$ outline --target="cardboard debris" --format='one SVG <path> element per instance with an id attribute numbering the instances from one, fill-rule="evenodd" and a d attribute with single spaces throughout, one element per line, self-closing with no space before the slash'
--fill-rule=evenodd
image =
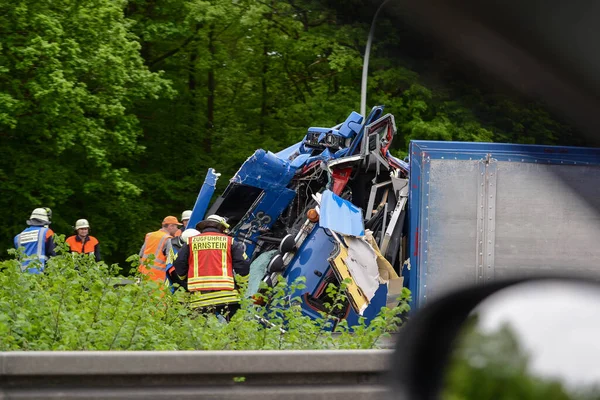
<path id="1" fill-rule="evenodd" d="M 349 278 L 353 281 L 348 285 L 347 290 L 348 298 L 355 311 L 361 316 L 370 303 L 361 289 L 351 275 L 349 270 L 344 260 L 348 257 L 348 253 L 346 247 L 341 244 L 339 244 L 333 257 L 329 258 L 330 265 L 332 266 L 342 280 Z"/>
<path id="2" fill-rule="evenodd" d="M 377 262 L 379 273 L 379 282 L 384 284 L 389 282 L 391 280 L 400 278 L 387 259 L 382 255 L 376 242 L 370 230 L 365 230 L 365 239 L 371 246 L 375 252 L 377 256 Z"/>
<path id="3" fill-rule="evenodd" d="M 376 253 L 369 243 L 365 241 L 362 237 L 344 236 L 344 240 L 348 246 L 348 255 L 344 260 L 352 276 L 356 283 L 361 289 L 369 302 L 374 297 L 375 293 L 379 288 L 380 283 L 378 266 Z"/>

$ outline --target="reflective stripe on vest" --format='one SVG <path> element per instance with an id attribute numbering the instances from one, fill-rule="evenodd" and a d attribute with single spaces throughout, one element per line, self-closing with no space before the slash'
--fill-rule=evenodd
<path id="1" fill-rule="evenodd" d="M 161 239 L 158 245 L 154 254 L 155 258 L 155 269 L 157 269 L 161 271 L 166 271 L 166 258 L 163 253 L 162 251 L 166 240 L 171 239 L 170 235 L 166 234 L 161 238 Z"/>
<path id="2" fill-rule="evenodd" d="M 155 232 L 149 233 L 146 236 L 144 251 L 143 255 L 140 261 L 139 271 L 149 276 L 152 280 L 164 282 L 166 277 L 166 264 L 167 258 L 163 251 L 166 241 L 172 237 L 166 232 L 160 230 Z M 151 254 L 154 255 L 154 263 L 148 266 L 152 269 L 149 271 L 143 264 Z"/>
<path id="3" fill-rule="evenodd" d="M 18 248 L 23 247 L 25 255 L 28 257 L 21 262 L 21 270 L 33 273 L 39 273 L 44 270 L 45 264 L 47 257 L 45 254 L 46 235 L 49 229 L 42 226 L 30 226 L 15 237 L 15 247 Z M 41 269 L 33 268 L 27 270 L 27 266 L 34 260 L 39 260 L 41 264 Z"/>
<path id="4" fill-rule="evenodd" d="M 232 291 L 235 289 L 235 285 L 233 273 L 231 252 L 232 240 L 233 239 L 224 234 L 207 232 L 190 238 L 188 240 L 190 255 L 188 259 L 188 291 L 217 291 L 221 290 Z"/>
<path id="5" fill-rule="evenodd" d="M 171 266 L 175 261 L 178 253 L 184 243 L 180 237 L 175 237 L 170 239 L 171 241 L 171 248 L 167 258 L 167 267 Z"/>
<path id="6" fill-rule="evenodd" d="M 197 292 L 191 295 L 190 304 L 191 308 L 196 308 L 219 305 L 227 304 L 232 303 L 238 303 L 240 300 L 240 296 L 238 290 L 226 290 L 222 291 L 214 292 L 207 293 Z"/>

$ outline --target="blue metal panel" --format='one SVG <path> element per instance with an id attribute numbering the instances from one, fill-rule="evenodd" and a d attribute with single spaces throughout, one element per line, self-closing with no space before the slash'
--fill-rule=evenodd
<path id="1" fill-rule="evenodd" d="M 291 161 L 291 165 L 292 167 L 297 169 L 303 166 L 309 158 L 310 156 L 310 154 L 301 154 Z"/>
<path id="2" fill-rule="evenodd" d="M 380 284 L 379 288 L 375 293 L 374 297 L 372 298 L 368 307 L 364 310 L 363 315 L 366 320 L 367 324 L 374 318 L 378 315 L 381 310 L 381 308 L 386 306 L 386 304 L 388 289 L 386 284 Z M 360 316 L 351 308 L 348 315 L 346 319 L 349 327 L 351 327 L 359 324 L 359 320 Z"/>
<path id="3" fill-rule="evenodd" d="M 314 294 L 316 290 L 324 278 L 331 267 L 328 260 L 335 246 L 334 239 L 329 235 L 317 224 L 301 245 L 295 256 L 287 267 L 283 275 L 287 280 L 288 284 L 292 284 L 297 279 L 303 275 L 306 279 L 305 284 L 306 288 L 298 290 L 292 293 L 292 297 L 301 296 L 305 293 Z M 320 317 L 318 312 L 303 302 L 302 307 L 304 313 L 314 319 Z"/>
<path id="4" fill-rule="evenodd" d="M 419 206 L 421 201 L 419 180 L 421 179 L 422 163 L 422 153 L 417 143 L 411 142 L 409 146 L 410 162 L 410 175 L 409 184 L 410 182 L 408 209 L 409 216 L 408 221 L 409 226 L 410 260 L 410 269 L 403 272 L 403 277 L 408 278 L 404 285 L 408 287 L 412 294 L 411 309 L 415 309 L 419 295 L 419 282 L 418 278 L 419 270 L 419 246 L 420 240 L 419 221 L 420 213 Z"/>
<path id="5" fill-rule="evenodd" d="M 251 256 L 256 246 L 255 242 L 259 235 L 270 228 L 296 195 L 296 191 L 286 188 L 297 169 L 287 161 L 270 152 L 260 149 L 248 158 L 231 180 L 231 182 L 263 189 L 264 193 L 257 203 L 232 230 L 232 236 L 241 240 L 248 239 L 246 255 Z M 277 154 L 293 153 L 295 145 Z"/>
<path id="6" fill-rule="evenodd" d="M 421 201 L 418 205 L 419 215 L 419 246 L 417 250 L 419 262 L 419 268 L 416 270 L 419 283 L 418 297 L 414 298 L 419 306 L 422 299 L 427 298 L 427 274 L 428 252 L 429 220 L 429 198 L 430 184 L 429 180 L 430 158 L 427 156 L 422 158 L 421 169 L 421 177 L 417 181 L 419 188 L 419 194 Z"/>
<path id="7" fill-rule="evenodd" d="M 362 125 L 363 116 L 358 113 L 353 111 L 342 125 L 339 130 L 340 134 L 346 138 L 352 137 L 360 132 Z"/>
<path id="8" fill-rule="evenodd" d="M 329 149 L 324 149 L 319 155 L 313 156 L 307 159 L 305 163 L 309 164 L 315 161 L 328 161 L 336 157 L 335 156 Z"/>
<path id="9" fill-rule="evenodd" d="M 428 222 L 429 170 L 431 160 L 480 160 L 488 156 L 499 161 L 510 162 L 567 165 L 600 165 L 600 148 L 587 148 L 491 143 L 446 142 L 436 141 L 412 141 L 409 148 L 410 162 L 409 219 L 410 243 L 410 271 L 404 271 L 407 286 L 412 292 L 412 302 L 411 306 L 414 310 L 420 305 L 421 291 L 427 287 L 427 250 L 425 245 L 429 237 Z"/>
<path id="10" fill-rule="evenodd" d="M 273 153 L 260 149 L 245 161 L 236 174 L 231 180 L 231 182 L 243 184 L 252 186 L 267 190 L 268 189 L 274 189 L 278 190 L 287 185 L 294 175 L 296 170 L 286 161 L 279 158 Z"/>
<path id="11" fill-rule="evenodd" d="M 334 154 L 334 158 L 338 159 L 344 156 L 348 153 L 349 149 L 350 148 L 344 148 L 339 150 Z"/>
<path id="12" fill-rule="evenodd" d="M 320 209 L 320 223 L 322 227 L 347 235 L 360 236 L 364 236 L 364 230 L 362 210 L 350 202 L 341 198 L 329 190 L 325 190 L 322 194 Z"/>
<path id="13" fill-rule="evenodd" d="M 263 197 L 253 209 L 249 211 L 245 218 L 233 229 L 231 235 L 235 238 L 246 238 L 252 242 L 246 244 L 246 254 L 251 257 L 256 246 L 255 242 L 257 238 L 262 232 L 267 230 L 275 223 L 277 219 L 290 203 L 297 193 L 293 190 L 279 187 L 277 190 L 266 190 Z"/>
<path id="14" fill-rule="evenodd" d="M 410 171 L 410 165 L 404 161 L 397 158 L 392 155 L 388 149 L 386 156 L 394 162 L 399 166 L 406 171 Z"/>
<path id="15" fill-rule="evenodd" d="M 299 152 L 303 141 L 302 141 L 292 145 L 287 148 L 275 153 L 276 154 L 274 155 L 283 160 L 289 160 L 290 156 L 292 156 L 294 153 Z"/>
<path id="16" fill-rule="evenodd" d="M 367 117 L 366 122 L 362 125 L 360 130 L 352 142 L 348 155 L 353 155 L 361 150 L 359 144 L 361 143 L 364 133 L 364 127 L 374 121 L 378 118 L 383 114 L 384 106 L 375 106 L 371 111 Z"/>
<path id="17" fill-rule="evenodd" d="M 303 146 L 303 142 L 299 142 L 275 154 L 276 157 L 282 160 L 288 161 L 292 167 L 296 169 L 302 167 L 310 156 L 310 153 L 304 153 L 308 150 Z"/>
<path id="18" fill-rule="evenodd" d="M 302 297 L 305 293 L 314 294 L 325 278 L 331 267 L 328 260 L 335 247 L 335 241 L 322 227 L 317 224 L 313 230 L 308 236 L 299 249 L 294 259 L 290 262 L 283 275 L 287 280 L 288 284 L 292 284 L 299 277 L 304 276 L 306 280 L 305 283 L 306 288 L 297 290 L 290 295 L 293 297 Z M 380 285 L 369 305 L 365 310 L 363 316 L 368 322 L 377 316 L 382 307 L 386 306 L 387 292 L 387 285 Z M 318 312 L 303 301 L 301 308 L 304 314 L 314 319 L 321 318 Z M 360 317 L 351 307 L 347 317 L 348 326 L 357 325 Z"/>
<path id="19" fill-rule="evenodd" d="M 559 146 L 525 145 L 497 143 L 425 141 L 412 141 L 411 145 L 417 146 L 419 152 L 423 152 L 433 159 L 441 159 L 448 158 L 460 160 L 464 160 L 480 158 L 489 154 L 498 161 L 521 162 L 531 162 L 573 165 L 595 165 L 600 163 L 600 148 L 590 148 Z"/>
<path id="20" fill-rule="evenodd" d="M 191 228 L 195 227 L 197 223 L 203 219 L 211 199 L 214 193 L 219 174 L 218 175 L 212 167 L 208 171 L 203 184 L 200 191 L 193 209 L 188 225 Z"/>

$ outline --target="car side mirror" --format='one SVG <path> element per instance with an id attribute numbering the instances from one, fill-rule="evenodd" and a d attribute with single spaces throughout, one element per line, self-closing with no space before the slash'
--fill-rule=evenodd
<path id="1" fill-rule="evenodd" d="M 581 279 L 547 277 L 512 280 L 460 290 L 440 298 L 416 313 L 400 332 L 389 377 L 391 387 L 390 398 L 417 400 L 486 399 L 600 399 L 600 284 Z"/>

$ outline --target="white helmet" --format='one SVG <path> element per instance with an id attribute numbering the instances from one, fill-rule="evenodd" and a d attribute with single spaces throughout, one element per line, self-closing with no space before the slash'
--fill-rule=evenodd
<path id="1" fill-rule="evenodd" d="M 88 228 L 89 230 L 90 226 L 88 220 L 84 219 L 80 219 L 76 221 L 75 228 L 77 230 L 79 229 Z"/>
<path id="2" fill-rule="evenodd" d="M 224 231 L 230 227 L 230 225 L 228 224 L 226 219 L 220 216 L 216 215 L 210 215 L 205 219 L 201 221 L 196 225 L 196 229 L 203 230 L 208 226 L 206 225 L 212 225 L 208 223 L 210 222 L 217 223 L 222 228 L 220 229 Z"/>
<path id="3" fill-rule="evenodd" d="M 182 214 L 181 218 L 182 222 L 184 220 L 188 220 L 190 219 L 192 214 L 192 210 L 185 210 Z"/>
<path id="4" fill-rule="evenodd" d="M 50 223 L 51 219 L 51 212 L 49 208 L 35 208 L 31 214 L 30 219 L 34 219 Z"/>
<path id="5" fill-rule="evenodd" d="M 198 230 L 190 228 L 191 229 L 187 229 L 181 234 L 181 238 L 187 243 L 188 239 L 191 237 L 199 235 L 200 233 Z"/>
<path id="6" fill-rule="evenodd" d="M 216 222 L 220 224 L 226 228 L 230 228 L 230 226 L 227 222 L 226 219 L 218 215 L 211 215 L 206 218 L 206 221 L 211 221 Z"/>

